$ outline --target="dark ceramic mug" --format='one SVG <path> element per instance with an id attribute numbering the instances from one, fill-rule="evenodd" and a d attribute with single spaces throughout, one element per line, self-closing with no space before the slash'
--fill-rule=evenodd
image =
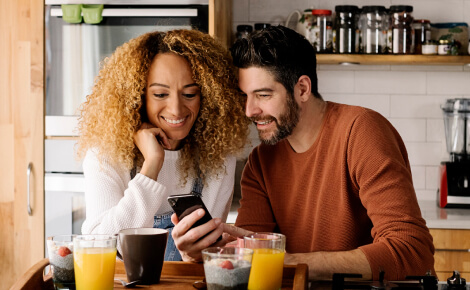
<path id="1" fill-rule="evenodd" d="M 159 283 L 164 260 L 165 253 L 168 236 L 168 230 L 156 228 L 135 228 L 133 229 L 124 229 L 119 232 L 120 253 L 124 262 L 128 281 L 141 281 L 137 284 L 147 285 Z"/>

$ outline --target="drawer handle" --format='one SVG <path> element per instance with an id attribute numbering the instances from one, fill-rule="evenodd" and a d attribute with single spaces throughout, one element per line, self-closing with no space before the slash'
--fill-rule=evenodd
<path id="1" fill-rule="evenodd" d="M 30 203 L 30 180 L 32 168 L 32 164 L 31 161 L 28 165 L 27 170 L 27 207 L 28 215 L 31 216 L 32 214 L 32 209 Z"/>

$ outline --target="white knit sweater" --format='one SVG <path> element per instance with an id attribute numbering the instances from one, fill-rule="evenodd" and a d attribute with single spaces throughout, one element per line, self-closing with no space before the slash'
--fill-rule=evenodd
<path id="1" fill-rule="evenodd" d="M 193 186 L 193 180 L 188 180 L 185 187 L 180 186 L 180 173 L 177 167 L 177 161 L 179 157 L 179 151 L 165 151 L 165 159 L 157 181 L 138 173 L 131 181 L 129 169 L 112 167 L 106 160 L 101 165 L 94 151 L 89 149 L 83 163 L 85 179 L 86 218 L 82 228 L 82 234 L 116 234 L 122 229 L 129 228 L 152 227 L 154 222 L 154 215 L 168 213 L 172 210 L 167 201 L 168 195 L 190 193 Z M 219 177 L 210 177 L 203 189 L 202 194 L 203 201 L 213 218 L 218 217 L 225 221 L 231 204 L 234 185 L 236 158 L 231 156 L 225 162 L 226 174 Z"/>

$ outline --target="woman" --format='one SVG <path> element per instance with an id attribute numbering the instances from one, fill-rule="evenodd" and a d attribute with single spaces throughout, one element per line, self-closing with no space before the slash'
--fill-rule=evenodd
<path id="1" fill-rule="evenodd" d="M 231 204 L 236 160 L 235 156 L 246 143 L 248 121 L 244 115 L 229 53 L 209 35 L 193 30 L 175 30 L 167 32 L 151 32 L 138 37 L 121 46 L 106 60 L 96 79 L 92 92 L 82 107 L 79 125 L 80 137 L 78 150 L 79 156 L 85 156 L 83 164 L 85 179 L 86 219 L 82 227 L 82 234 L 114 234 L 125 228 L 153 227 L 168 228 L 170 232 L 165 260 L 181 260 L 180 254 L 174 245 L 171 235 L 173 225 L 170 219 L 172 211 L 167 201 L 169 195 L 199 192 L 212 217 L 225 221 Z"/>

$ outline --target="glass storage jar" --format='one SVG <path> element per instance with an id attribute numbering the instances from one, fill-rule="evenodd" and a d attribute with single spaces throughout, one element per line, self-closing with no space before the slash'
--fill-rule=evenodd
<path id="1" fill-rule="evenodd" d="M 335 8 L 336 15 L 335 19 L 334 28 L 335 52 L 340 53 L 356 53 L 358 49 L 357 50 L 356 44 L 358 44 L 358 34 L 356 33 L 357 27 L 357 23 L 359 15 L 359 10 L 358 6 L 352 5 L 336 5 Z"/>
<path id="2" fill-rule="evenodd" d="M 392 42 L 392 53 L 397 54 L 412 54 L 414 51 L 414 33 L 412 25 L 414 19 L 412 15 L 413 7 L 408 5 L 391 5 L 390 8 L 391 20 Z"/>
<path id="3" fill-rule="evenodd" d="M 332 52 L 332 23 L 331 19 L 332 11 L 330 10 L 314 9 L 312 12 L 313 20 L 309 38 L 315 48 L 317 52 L 323 53 Z"/>
<path id="4" fill-rule="evenodd" d="M 426 41 L 431 40 L 431 25 L 429 20 L 423 19 L 417 19 L 419 20 L 414 20 L 413 24 L 415 39 L 415 53 L 418 54 L 422 54 L 422 46 Z"/>
<path id="5" fill-rule="evenodd" d="M 388 30 L 387 23 L 388 23 L 387 18 L 386 8 L 383 6 L 363 6 L 362 11 L 359 18 L 358 24 L 358 28 L 360 32 L 359 45 L 359 52 L 369 54 L 380 54 L 386 52 L 386 39 Z"/>
<path id="6" fill-rule="evenodd" d="M 240 39 L 245 38 L 253 31 L 253 27 L 250 25 L 238 25 L 237 27 L 236 40 Z"/>

